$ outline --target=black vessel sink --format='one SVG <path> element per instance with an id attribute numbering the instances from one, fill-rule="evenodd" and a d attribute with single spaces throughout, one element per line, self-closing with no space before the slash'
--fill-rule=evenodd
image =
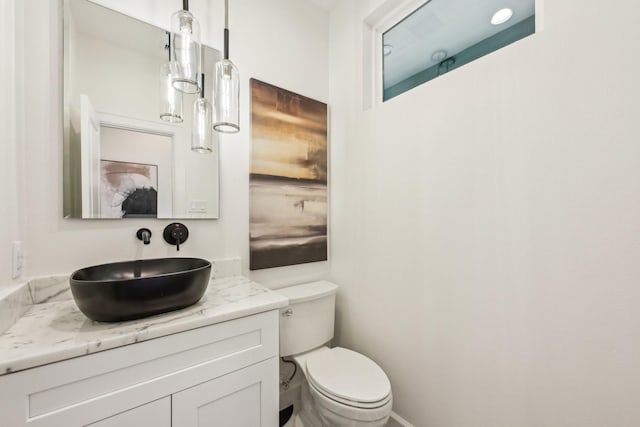
<path id="1" fill-rule="evenodd" d="M 88 317 L 93 320 L 108 322 L 131 320 L 188 307 L 201 299 L 207 287 L 211 271 L 211 263 L 203 259 L 195 258 L 163 258 L 155 259 L 119 262 L 89 267 L 75 271 L 70 278 L 70 287 L 77 306 Z"/>

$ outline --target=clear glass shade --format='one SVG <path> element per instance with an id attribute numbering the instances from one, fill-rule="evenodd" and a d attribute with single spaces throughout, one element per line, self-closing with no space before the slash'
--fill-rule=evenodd
<path id="1" fill-rule="evenodd" d="M 173 81 L 177 72 L 177 64 L 174 62 L 169 62 L 162 65 L 160 69 L 160 86 L 159 90 L 160 100 L 160 118 L 163 120 L 168 122 L 179 123 L 183 122 L 183 97 L 182 93 L 176 90 L 173 85 Z"/>
<path id="2" fill-rule="evenodd" d="M 200 41 L 200 27 L 198 22 L 190 12 L 185 10 L 180 10 L 172 15 L 171 20 L 171 55 L 173 59 L 177 64 L 177 74 L 174 78 L 173 84 L 175 88 L 184 93 L 199 93 L 200 91 L 198 80 L 200 73 L 201 48 Z"/>
<path id="3" fill-rule="evenodd" d="M 211 153 L 213 150 L 213 108 L 211 104 L 204 98 L 200 97 L 193 102 L 193 111 L 191 139 L 191 150 L 201 153 Z"/>
<path id="4" fill-rule="evenodd" d="M 229 60 L 225 59 L 216 63 L 214 89 L 215 115 L 213 127 L 217 132 L 228 133 L 235 133 L 240 130 L 239 123 L 239 72 L 235 65 Z"/>

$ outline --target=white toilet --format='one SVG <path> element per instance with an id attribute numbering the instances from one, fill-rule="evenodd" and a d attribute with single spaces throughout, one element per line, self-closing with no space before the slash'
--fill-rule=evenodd
<path id="1" fill-rule="evenodd" d="M 304 374 L 306 381 L 302 388 L 302 403 L 294 422 L 295 427 L 382 427 L 386 425 L 392 408 L 392 395 L 390 383 L 384 371 L 374 362 L 362 354 L 340 347 L 330 348 L 325 345 L 334 337 L 335 296 L 338 288 L 335 284 L 325 281 L 311 283 L 283 288 L 276 290 L 289 299 L 289 306 L 281 310 L 280 325 L 280 356 L 292 358 Z"/>

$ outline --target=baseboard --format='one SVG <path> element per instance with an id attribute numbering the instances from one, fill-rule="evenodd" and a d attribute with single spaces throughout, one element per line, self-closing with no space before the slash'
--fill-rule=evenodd
<path id="1" fill-rule="evenodd" d="M 392 411 L 390 418 L 387 424 L 387 427 L 415 427 L 399 415 Z"/>

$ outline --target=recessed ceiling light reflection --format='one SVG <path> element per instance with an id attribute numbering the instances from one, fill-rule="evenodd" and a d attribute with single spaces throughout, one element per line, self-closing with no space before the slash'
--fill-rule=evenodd
<path id="1" fill-rule="evenodd" d="M 386 45 L 383 45 L 383 52 L 384 56 L 388 56 L 392 53 L 393 49 L 393 46 L 388 44 L 384 44 Z"/>
<path id="2" fill-rule="evenodd" d="M 495 25 L 499 25 L 504 23 L 506 22 L 512 17 L 513 13 L 512 9 L 508 8 L 504 8 L 499 10 L 495 13 L 491 19 L 491 24 Z"/>
<path id="3" fill-rule="evenodd" d="M 447 51 L 442 49 L 434 52 L 431 56 L 432 61 L 436 62 L 440 62 L 441 61 L 447 57 Z"/>

